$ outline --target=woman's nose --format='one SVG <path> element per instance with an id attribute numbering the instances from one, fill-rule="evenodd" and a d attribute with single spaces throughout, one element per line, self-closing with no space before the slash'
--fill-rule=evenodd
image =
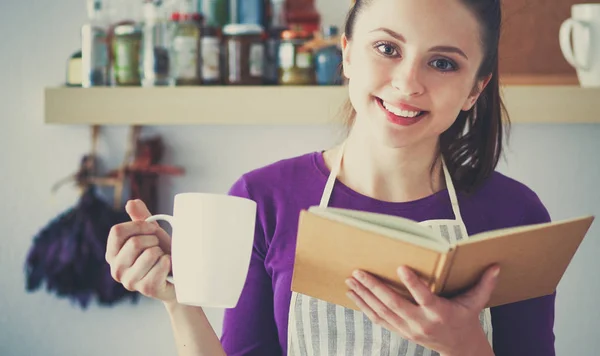
<path id="1" fill-rule="evenodd" d="M 392 79 L 391 84 L 393 88 L 400 92 L 400 95 L 408 97 L 420 96 L 424 92 L 425 88 L 421 80 L 420 70 L 417 63 L 412 63 L 407 60 L 405 60 L 397 65 L 392 75 Z"/>

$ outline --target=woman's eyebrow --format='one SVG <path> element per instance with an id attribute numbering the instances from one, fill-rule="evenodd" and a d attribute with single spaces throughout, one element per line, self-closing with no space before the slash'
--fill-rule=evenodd
<path id="1" fill-rule="evenodd" d="M 429 52 L 436 52 L 455 53 L 463 57 L 468 60 L 468 57 L 463 51 L 456 47 L 450 46 L 435 46 L 430 49 Z M 379 31 L 384 32 L 393 37 L 402 43 L 406 43 L 404 36 L 390 29 L 384 27 L 380 27 L 369 32 L 375 32 Z"/>

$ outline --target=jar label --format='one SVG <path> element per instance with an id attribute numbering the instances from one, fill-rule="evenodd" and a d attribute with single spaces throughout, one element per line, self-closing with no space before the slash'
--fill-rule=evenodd
<path id="1" fill-rule="evenodd" d="M 220 46 L 219 39 L 215 37 L 204 37 L 201 42 L 202 50 L 202 76 L 203 80 L 218 80 L 220 77 L 220 67 L 219 63 L 220 57 Z"/>
<path id="2" fill-rule="evenodd" d="M 229 82 L 236 83 L 241 82 L 241 43 L 234 41 L 228 41 L 228 78 Z"/>
<path id="3" fill-rule="evenodd" d="M 197 43 L 198 43 L 194 37 L 184 36 L 179 36 L 174 39 L 174 51 L 175 59 L 174 64 L 176 76 L 177 79 L 197 79 L 198 57 L 198 50 Z"/>
<path id="4" fill-rule="evenodd" d="M 250 76 L 255 77 L 263 77 L 264 59 L 264 48 L 263 44 L 259 43 L 253 43 L 250 47 L 250 64 L 249 62 L 250 70 Z"/>
<path id="5" fill-rule="evenodd" d="M 298 68 L 306 69 L 312 67 L 312 58 L 311 53 L 307 52 L 299 52 L 296 56 L 296 64 Z"/>
<path id="6" fill-rule="evenodd" d="M 294 67 L 294 57 L 295 49 L 293 44 L 289 43 L 281 43 L 279 49 L 279 64 L 280 68 L 284 69 L 288 69 Z"/>

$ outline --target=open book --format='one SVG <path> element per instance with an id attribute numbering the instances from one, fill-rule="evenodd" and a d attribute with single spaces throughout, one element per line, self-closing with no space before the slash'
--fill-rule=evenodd
<path id="1" fill-rule="evenodd" d="M 567 220 L 491 231 L 474 235 L 455 244 L 451 244 L 428 227 L 420 225 L 414 221 L 393 216 L 344 209 L 312 207 L 301 212 L 300 217 L 292 285 L 294 291 L 349 308 L 358 310 L 357 306 L 346 297 L 347 288 L 345 281 L 355 269 L 361 269 L 375 275 L 407 298 L 412 298 L 400 281 L 396 271 L 399 266 L 406 265 L 427 281 L 432 291 L 440 296 L 451 297 L 461 293 L 476 284 L 486 268 L 497 263 L 501 269 L 497 285 L 487 306 L 491 307 L 552 294 L 555 290 L 593 221 L 594 217 L 590 216 Z"/>

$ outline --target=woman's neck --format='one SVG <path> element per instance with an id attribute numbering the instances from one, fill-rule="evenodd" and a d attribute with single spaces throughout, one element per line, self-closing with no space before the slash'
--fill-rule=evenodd
<path id="1" fill-rule="evenodd" d="M 383 201 L 394 202 L 405 202 L 417 200 L 431 195 L 445 188 L 445 180 L 443 179 L 441 161 L 437 159 L 437 142 L 425 142 L 415 146 L 400 148 L 393 148 L 367 141 L 368 137 L 351 133 L 346 142 L 341 170 L 337 177 L 342 183 L 361 194 Z M 330 169 L 336 163 L 340 147 L 326 153 L 325 158 Z M 432 166 L 435 160 L 433 171 Z"/>

